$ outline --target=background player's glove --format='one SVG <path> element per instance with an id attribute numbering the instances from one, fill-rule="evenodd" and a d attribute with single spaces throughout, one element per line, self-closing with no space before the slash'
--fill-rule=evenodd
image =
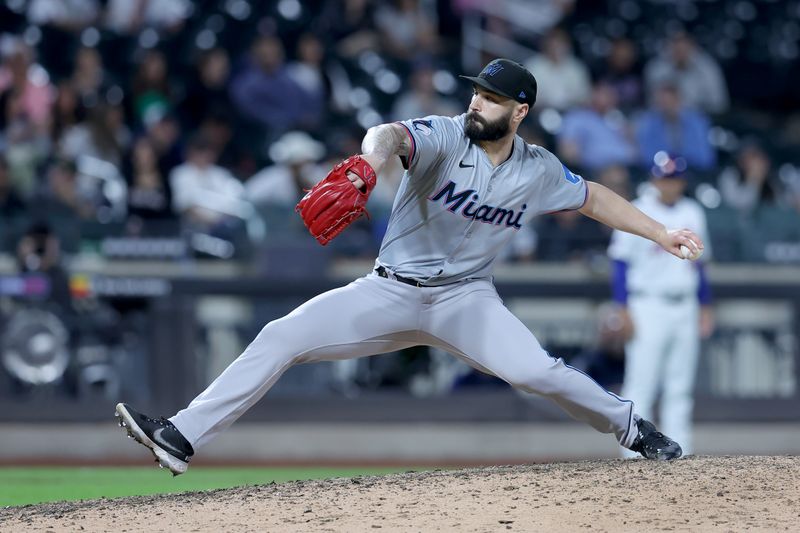
<path id="1" fill-rule="evenodd" d="M 376 174 L 371 165 L 360 156 L 356 155 L 348 158 L 335 166 L 324 179 L 307 192 L 296 207 L 312 236 L 324 246 L 364 213 L 368 215 L 365 206 L 369 196 L 376 183 Z M 347 176 L 348 171 L 356 174 L 365 183 L 361 189 L 357 189 Z"/>

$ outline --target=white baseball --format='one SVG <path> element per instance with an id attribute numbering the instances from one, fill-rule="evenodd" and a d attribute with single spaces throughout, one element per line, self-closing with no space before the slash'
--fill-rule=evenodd
<path id="1" fill-rule="evenodd" d="M 691 251 L 686 245 L 680 245 L 680 251 L 684 259 L 688 259 L 695 260 L 699 259 L 703 252 L 702 250 L 698 250 L 697 254 L 693 256 Z"/>

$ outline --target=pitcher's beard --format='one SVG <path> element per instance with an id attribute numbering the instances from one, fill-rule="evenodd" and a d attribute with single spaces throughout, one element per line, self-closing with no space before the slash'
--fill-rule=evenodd
<path id="1" fill-rule="evenodd" d="M 511 109 L 508 113 L 491 122 L 485 120 L 473 112 L 469 112 L 466 117 L 465 126 L 465 131 L 467 135 L 473 142 L 482 141 L 496 141 L 506 136 L 510 130 L 510 125 Z"/>

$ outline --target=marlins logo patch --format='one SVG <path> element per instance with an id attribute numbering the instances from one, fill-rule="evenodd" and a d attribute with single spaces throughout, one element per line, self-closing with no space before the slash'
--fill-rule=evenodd
<path id="1" fill-rule="evenodd" d="M 564 171 L 564 176 L 567 181 L 574 184 L 578 184 L 582 179 L 582 177 L 571 172 L 566 166 L 562 164 Z"/>
<path id="2" fill-rule="evenodd" d="M 412 122 L 413 130 L 419 132 L 425 136 L 429 136 L 433 131 L 433 127 L 431 121 L 427 120 L 415 120 Z"/>

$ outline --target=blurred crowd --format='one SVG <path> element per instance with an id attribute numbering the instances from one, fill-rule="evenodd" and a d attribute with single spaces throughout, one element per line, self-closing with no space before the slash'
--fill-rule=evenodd
<path id="1" fill-rule="evenodd" d="M 505 54 L 529 66 L 539 82 L 539 100 L 520 132 L 526 140 L 549 148 L 575 171 L 631 199 L 646 183 L 655 153 L 664 150 L 683 155 L 692 174 L 691 190 L 706 208 L 721 261 L 769 260 L 763 249 L 745 245 L 768 234 L 789 242 L 799 240 L 800 173 L 795 169 L 800 120 L 785 113 L 799 98 L 783 95 L 765 104 L 762 92 L 734 87 L 728 80 L 733 63 L 760 65 L 743 53 L 732 58 L 725 48 L 706 49 L 698 38 L 701 30 L 681 7 L 651 3 L 675 11 L 675 19 L 644 39 L 636 29 L 646 25 L 645 3 L 611 1 L 580 9 L 570 0 L 513 1 L 473 0 L 202 0 L 7 0 L 0 11 L 0 251 L 13 253 L 32 226 L 56 235 L 64 252 L 135 256 L 143 247 L 104 247 L 105 239 L 177 239 L 187 246 L 158 248 L 192 256 L 257 260 L 263 247 L 282 241 L 310 240 L 293 210 L 299 198 L 339 160 L 358 151 L 366 128 L 384 122 L 435 114 L 454 115 L 465 111 L 471 88 L 457 81 L 460 73 L 475 74 L 481 65 L 467 65 L 461 47 L 475 36 L 463 35 L 466 20 L 477 21 L 483 32 L 523 45 L 531 54 L 522 58 L 517 47 Z M 572 211 L 542 218 L 516 241 L 506 261 L 590 261 L 605 254 L 609 231 Z M 397 162 L 382 178 L 369 203 L 372 218 L 362 220 L 331 244 L 335 255 L 373 257 L 382 237 L 402 170 Z M 747 23 L 748 12 L 724 11 L 724 32 Z M 523 5 L 535 4 L 537 17 L 515 26 L 513 13 Z M 783 57 L 776 70 L 796 68 L 798 26 L 795 21 L 794 54 Z M 480 62 L 502 54 L 482 52 Z"/>

